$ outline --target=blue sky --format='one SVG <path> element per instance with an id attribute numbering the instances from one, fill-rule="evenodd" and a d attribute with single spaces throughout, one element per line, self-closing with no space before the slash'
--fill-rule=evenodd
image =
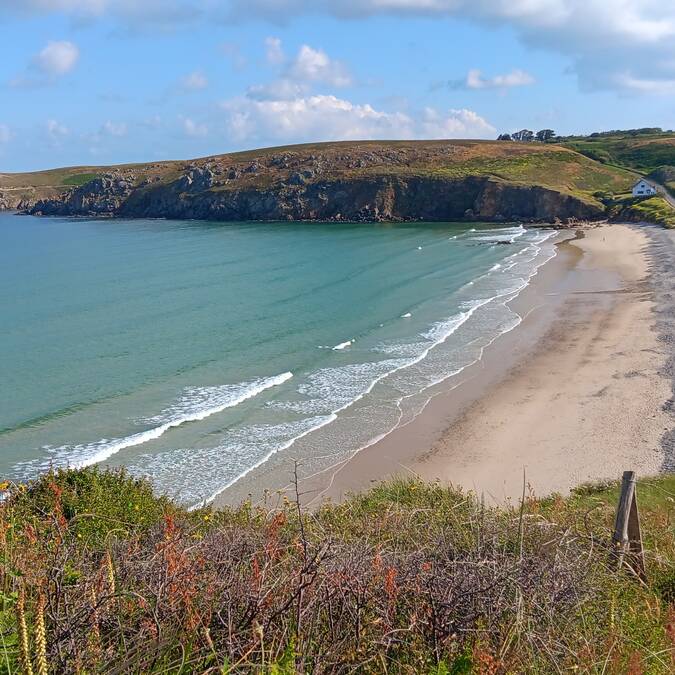
<path id="1" fill-rule="evenodd" d="M 66 165 L 101 164 L 194 157 L 240 149 L 307 141 L 366 138 L 491 138 L 503 131 L 549 127 L 563 134 L 643 126 L 675 127 L 675 2 L 667 0 L 285 0 L 0 0 L 0 171 L 18 171 Z"/>

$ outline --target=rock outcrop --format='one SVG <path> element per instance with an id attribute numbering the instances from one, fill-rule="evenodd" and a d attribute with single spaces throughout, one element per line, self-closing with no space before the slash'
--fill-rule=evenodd
<path id="1" fill-rule="evenodd" d="M 371 176 L 323 181 L 310 173 L 293 172 L 284 181 L 265 186 L 228 185 L 235 170 L 230 170 L 221 181 L 212 170 L 194 168 L 169 183 L 147 183 L 134 186 L 124 179 L 112 177 L 97 178 L 57 198 L 38 201 L 28 212 L 39 215 L 106 216 L 234 221 L 252 220 L 383 221 L 427 220 L 432 221 L 470 220 L 491 221 L 518 220 L 528 222 L 602 218 L 603 212 L 601 208 L 573 196 L 538 186 L 523 186 L 491 178 L 475 177 L 456 179 L 425 177 Z"/>
<path id="2" fill-rule="evenodd" d="M 342 142 L 292 146 L 213 156 L 186 162 L 172 161 L 114 167 L 81 167 L 5 177 L 5 186 L 23 185 L 22 192 L 32 198 L 23 205 L 28 213 L 47 215 L 140 217 L 221 220 L 304 220 L 341 221 L 462 220 L 543 222 L 600 219 L 605 208 L 589 191 L 589 186 L 624 184 L 625 176 L 565 148 L 552 145 L 440 140 L 436 141 L 386 141 Z M 0 192 L 4 184 L 0 173 Z"/>

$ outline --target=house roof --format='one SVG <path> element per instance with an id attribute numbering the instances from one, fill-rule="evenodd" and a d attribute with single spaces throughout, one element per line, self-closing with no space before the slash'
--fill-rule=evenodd
<path id="1" fill-rule="evenodd" d="M 655 185 L 646 179 L 644 178 L 640 178 L 633 184 L 633 188 L 634 187 L 643 182 L 649 186 L 655 189 L 656 189 Z"/>

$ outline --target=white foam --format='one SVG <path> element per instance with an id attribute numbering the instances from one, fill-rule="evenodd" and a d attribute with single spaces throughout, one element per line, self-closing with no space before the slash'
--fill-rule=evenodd
<path id="1" fill-rule="evenodd" d="M 157 416 L 146 421 L 159 424 L 155 427 L 118 439 L 104 439 L 88 444 L 67 445 L 47 449 L 52 455 L 49 464 L 63 465 L 75 468 L 82 468 L 103 462 L 122 450 L 131 447 L 140 445 L 159 438 L 170 429 L 178 427 L 189 422 L 200 421 L 210 416 L 236 406 L 270 388 L 284 383 L 293 376 L 290 371 L 276 376 L 237 384 L 212 387 L 197 387 L 187 388 L 177 402 Z"/>
<path id="2" fill-rule="evenodd" d="M 354 340 L 349 340 L 338 344 L 333 347 L 332 346 L 332 350 L 343 350 L 351 346 L 353 341 Z"/>
<path id="3" fill-rule="evenodd" d="M 383 360 L 321 369 L 304 378 L 297 390 L 302 400 L 284 401 L 271 401 L 268 405 L 303 415 L 304 419 L 280 424 L 249 425 L 228 432 L 216 448 L 172 450 L 136 458 L 130 468 L 136 474 L 150 475 L 161 490 L 176 490 L 181 498 L 192 503 L 208 501 L 268 461 L 274 454 L 288 449 L 300 439 L 334 422 L 341 412 L 369 394 L 379 382 L 392 375 L 424 360 L 432 349 L 444 342 L 473 316 L 478 309 L 498 298 L 500 305 L 517 294 L 548 258 L 541 256 L 540 244 L 553 234 L 534 237 L 534 232 L 529 231 L 523 250 L 502 260 L 506 272 L 516 265 L 517 269 L 507 274 L 485 274 L 471 281 L 467 286 L 479 282 L 476 291 L 464 294 L 464 298 L 479 295 L 460 304 L 460 312 L 432 325 L 412 342 L 396 345 L 387 345 L 377 350 L 391 355 Z M 180 425 L 171 423 L 189 415 L 199 414 L 213 406 L 217 386 L 207 395 L 208 388 L 187 390 L 177 403 L 154 419 L 158 426 L 117 441 L 103 441 L 108 444 L 123 442 L 155 431 L 160 428 Z M 440 380 L 424 381 L 423 388 L 463 370 L 466 366 L 462 360 L 459 368 L 439 372 Z M 467 326 L 470 332 L 482 330 L 482 311 L 477 322 Z M 500 228 L 498 236 L 514 236 L 516 228 Z M 326 349 L 344 350 L 354 342 L 349 340 Z M 414 368 L 404 379 L 422 383 Z M 440 351 L 433 361 L 445 358 L 445 351 Z M 434 367 L 431 361 L 425 361 L 427 371 Z M 286 373 L 278 377 L 288 379 L 292 374 Z M 91 456 L 92 446 L 83 446 Z M 506 267 L 505 260 L 515 260 Z M 410 318 L 410 312 L 400 318 Z M 255 384 L 243 383 L 231 387 Z M 394 378 L 393 386 L 401 378 Z"/>
<path id="4" fill-rule="evenodd" d="M 309 375 L 297 388 L 304 400 L 290 402 L 271 402 L 272 406 L 312 416 L 297 422 L 290 437 L 283 438 L 276 434 L 273 442 L 267 442 L 257 445 L 255 449 L 265 451 L 252 464 L 218 485 L 214 484 L 214 492 L 205 501 L 212 501 L 221 491 L 230 487 L 269 460 L 271 456 L 292 446 L 300 439 L 336 421 L 340 413 L 368 395 L 378 383 L 425 360 L 431 351 L 445 342 L 482 307 L 496 301 L 501 305 L 506 305 L 527 285 L 542 264 L 555 255 L 554 249 L 547 255 L 541 256 L 540 244 L 551 236 L 546 234 L 528 244 L 523 251 L 530 251 L 533 255 L 515 262 L 526 267 L 522 271 L 516 270 L 498 289 L 488 284 L 488 296 L 463 302 L 460 306 L 461 311 L 445 320 L 436 322 L 413 343 L 379 345 L 375 350 L 396 357 L 383 360 L 321 369 Z M 459 373 L 473 362 L 472 358 L 466 363 L 424 383 L 423 390 Z M 504 324 L 499 331 L 487 340 L 490 345 L 500 335 L 513 329 L 520 321 L 520 317 L 514 314 L 514 320 Z M 369 445 L 391 432 L 387 431 L 366 443 Z M 491 279 L 488 272 L 472 282 Z M 477 359 L 481 358 L 484 347 L 480 347 Z M 350 448 L 349 453 L 359 451 Z M 231 451 L 223 446 L 222 451 Z"/>
<path id="5" fill-rule="evenodd" d="M 527 230 L 520 224 L 515 227 L 496 228 L 480 230 L 477 236 L 471 237 L 471 241 L 481 242 L 495 244 L 513 244 L 519 238 L 526 234 Z"/>

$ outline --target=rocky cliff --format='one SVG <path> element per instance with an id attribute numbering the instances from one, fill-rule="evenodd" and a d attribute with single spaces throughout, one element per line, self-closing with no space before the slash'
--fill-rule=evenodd
<path id="1" fill-rule="evenodd" d="M 471 220 L 492 221 L 515 220 L 530 222 L 603 218 L 604 208 L 591 194 L 590 186 L 614 188 L 626 179 L 615 171 L 564 148 L 545 145 L 459 141 L 431 141 L 427 142 L 379 142 L 333 143 L 272 149 L 210 157 L 190 162 L 170 162 L 109 168 L 84 167 L 50 174 L 52 184 L 57 177 L 65 183 L 59 187 L 51 185 L 49 194 L 35 196 L 19 205 L 29 213 L 39 215 L 104 216 L 220 220 L 315 220 L 330 221 Z M 13 184 L 21 183 L 14 174 Z"/>
<path id="2" fill-rule="evenodd" d="M 210 181 L 208 175 L 193 171 L 174 182 L 135 188 L 122 178 L 109 177 L 99 178 L 73 190 L 60 198 L 38 201 L 28 211 L 34 215 L 114 216 L 144 218 L 196 219 L 230 221 L 251 220 L 389 221 L 416 220 L 442 221 L 465 220 L 497 221 L 518 220 L 534 222 L 575 219 L 602 218 L 602 209 L 572 196 L 538 186 L 520 186 L 491 178 L 471 177 L 455 180 L 442 178 L 381 176 L 347 180 L 329 180 L 307 183 L 284 183 L 263 187 L 212 189 L 204 188 L 204 181 Z"/>

